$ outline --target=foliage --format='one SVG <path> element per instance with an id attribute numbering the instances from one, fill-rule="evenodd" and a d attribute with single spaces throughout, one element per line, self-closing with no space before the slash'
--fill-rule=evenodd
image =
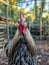
<path id="1" fill-rule="evenodd" d="M 37 5 L 37 1 L 35 0 L 34 0 L 35 2 L 34 6 L 35 4 L 34 8 L 31 9 L 30 12 L 27 12 L 26 8 L 22 8 L 20 9 L 17 4 L 19 2 L 24 0 L 8 0 L 9 5 L 8 10 L 8 14 L 9 18 L 12 18 L 15 25 L 15 22 L 17 22 L 19 18 L 19 14 L 21 10 L 22 11 L 25 19 L 26 19 L 26 21 L 31 23 L 31 25 L 33 21 L 33 24 L 36 24 L 37 24 L 37 25 L 37 26 L 34 25 L 34 27 L 37 28 L 35 27 L 39 28 L 37 27 L 41 28 L 40 27 L 39 25 L 38 27 L 38 24 L 40 25 L 40 21 L 40 17 L 42 17 L 42 22 L 44 25 L 42 25 L 42 26 L 44 29 L 48 26 L 45 25 L 46 24 L 48 25 L 48 20 L 49 14 L 48 12 L 45 16 L 45 18 L 40 15 L 44 15 L 42 14 L 47 12 L 44 8 L 45 4 L 45 0 L 41 0 L 41 1 L 40 5 Z M 5 16 L 7 15 L 4 13 L 6 13 L 5 8 L 5 6 L 4 5 L 0 5 L 0 9 L 1 11 L 0 15 Z M 33 27 L 33 25 L 31 26 Z M 13 23 L 12 22 L 12 24 L 13 24 Z"/>

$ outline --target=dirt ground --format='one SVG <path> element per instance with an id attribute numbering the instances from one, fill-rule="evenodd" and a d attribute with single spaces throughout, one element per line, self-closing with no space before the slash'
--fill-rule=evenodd
<path id="1" fill-rule="evenodd" d="M 38 65 L 49 65 L 49 41 L 46 40 L 42 41 L 44 40 L 40 41 L 39 40 L 37 41 L 36 39 L 35 43 L 36 41 L 37 49 L 37 59 Z M 0 49 L 0 65 L 8 65 L 8 60 L 5 54 L 4 50 Z"/>
<path id="2" fill-rule="evenodd" d="M 49 41 L 45 40 L 43 41 L 36 41 L 37 47 L 37 55 L 38 53 L 37 57 L 38 61 L 38 65 L 49 65 Z"/>

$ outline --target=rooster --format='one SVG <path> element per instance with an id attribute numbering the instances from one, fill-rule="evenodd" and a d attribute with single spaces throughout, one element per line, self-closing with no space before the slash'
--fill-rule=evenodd
<path id="1" fill-rule="evenodd" d="M 19 24 L 18 29 L 17 27 L 16 33 L 14 37 L 11 42 L 11 43 L 8 44 L 5 49 L 7 50 L 8 49 L 7 55 L 10 56 L 8 55 L 12 54 L 13 49 L 15 44 L 17 45 L 19 43 L 17 43 L 21 37 L 22 36 L 23 36 L 26 42 L 26 45 L 28 49 L 32 56 L 36 56 L 36 51 L 37 49 L 34 41 L 28 28 L 27 29 L 27 24 L 23 16 L 22 12 L 20 12 L 20 19 L 18 20 Z"/>

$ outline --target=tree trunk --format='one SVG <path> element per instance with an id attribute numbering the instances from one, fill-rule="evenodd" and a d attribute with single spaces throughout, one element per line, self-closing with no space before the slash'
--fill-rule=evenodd
<path id="1" fill-rule="evenodd" d="M 49 15 L 48 17 L 48 37 L 49 35 Z"/>
<path id="2" fill-rule="evenodd" d="M 35 0 L 35 21 L 37 21 L 37 0 Z"/>
<path id="3" fill-rule="evenodd" d="M 40 0 L 42 1 L 41 4 L 40 15 L 40 19 L 39 17 L 40 21 L 40 38 L 41 40 L 42 32 L 42 13 L 44 8 L 45 2 L 45 0 Z"/>
<path id="4" fill-rule="evenodd" d="M 48 37 L 49 35 L 49 15 L 48 17 Z M 49 1 L 48 3 L 48 15 L 49 13 Z"/>
<path id="5" fill-rule="evenodd" d="M 9 30 L 8 19 L 8 5 L 6 5 L 6 21 L 7 33 L 7 37 L 9 41 Z"/>

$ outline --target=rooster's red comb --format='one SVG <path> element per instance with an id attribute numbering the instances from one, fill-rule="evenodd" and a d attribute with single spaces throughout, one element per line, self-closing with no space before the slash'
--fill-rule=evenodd
<path id="1" fill-rule="evenodd" d="M 20 14 L 20 19 L 23 19 L 23 15 L 21 11 Z"/>

